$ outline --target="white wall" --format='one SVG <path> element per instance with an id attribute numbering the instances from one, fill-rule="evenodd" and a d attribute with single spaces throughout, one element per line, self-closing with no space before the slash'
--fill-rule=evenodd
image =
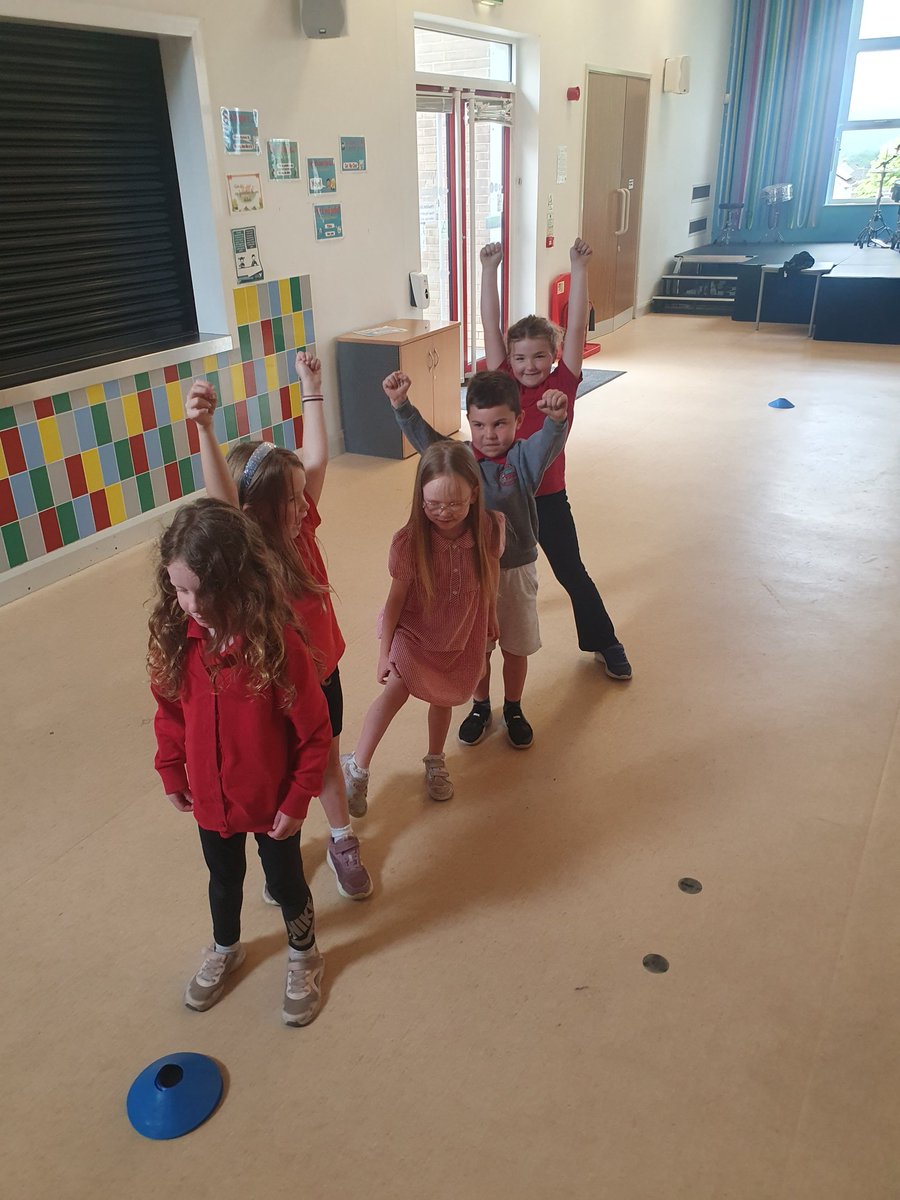
<path id="1" fill-rule="evenodd" d="M 344 240 L 317 243 L 305 183 L 268 183 L 263 159 L 227 158 L 218 139 L 212 171 L 224 191 L 225 170 L 259 169 L 264 179 L 265 209 L 248 220 L 218 218 L 220 252 L 227 263 L 230 225 L 256 223 L 267 279 L 309 273 L 312 282 L 318 346 L 326 365 L 326 385 L 335 387 L 332 338 L 350 329 L 410 314 L 407 274 L 419 266 L 413 51 L 414 13 L 506 31 L 522 38 L 523 96 L 513 175 L 523 181 L 514 191 L 513 313 L 546 308 L 548 280 L 567 266 L 567 247 L 579 230 L 583 104 L 566 101 L 566 87 L 584 84 L 586 65 L 652 75 L 644 218 L 640 252 L 638 304 L 646 302 L 672 253 L 686 247 L 691 184 L 714 181 L 733 0 L 633 0 L 627 8 L 615 0 L 574 0 L 549 6 L 542 0 L 512 0 L 490 8 L 467 0 L 425 0 L 415 7 L 406 0 L 348 0 L 348 37 L 311 41 L 300 34 L 298 0 L 116 0 L 105 5 L 73 0 L 37 0 L 42 16 L 58 11 L 59 19 L 102 25 L 104 11 L 146 10 L 200 19 L 213 122 L 220 105 L 259 109 L 261 136 L 299 139 L 301 155 L 336 155 L 341 134 L 366 136 L 369 165 L 366 175 L 338 175 L 338 197 L 343 208 Z M 692 56 L 692 91 L 688 96 L 664 95 L 660 89 L 664 58 L 684 54 Z M 554 194 L 556 247 L 546 251 L 543 240 L 547 195 Z M 555 184 L 557 146 L 568 147 L 568 182 Z M 328 412 L 334 439 L 339 434 L 336 406 Z M 226 274 L 228 293 L 236 281 Z"/>

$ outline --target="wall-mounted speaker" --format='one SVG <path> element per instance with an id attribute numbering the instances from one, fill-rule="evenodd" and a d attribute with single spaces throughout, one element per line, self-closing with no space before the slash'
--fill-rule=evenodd
<path id="1" fill-rule="evenodd" d="M 299 0 L 301 15 L 301 27 L 305 37 L 318 39 L 338 37 L 346 35 L 346 17 L 344 0 Z"/>
<path id="2" fill-rule="evenodd" d="M 690 56 L 682 56 L 665 59 L 663 78 L 663 92 L 685 94 L 690 91 Z"/>

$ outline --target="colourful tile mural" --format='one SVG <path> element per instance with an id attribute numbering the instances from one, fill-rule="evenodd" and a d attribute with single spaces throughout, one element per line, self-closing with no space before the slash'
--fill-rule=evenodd
<path id="1" fill-rule="evenodd" d="M 184 399 L 194 378 L 204 377 L 214 385 L 221 401 L 215 415 L 215 430 L 222 446 L 242 437 L 261 438 L 292 449 L 302 442 L 300 390 L 293 362 L 299 349 L 314 349 L 315 335 L 308 275 L 234 289 L 239 344 L 233 351 L 190 361 L 10 407 L 0 407 L 0 572 L 18 566 L 202 488 L 197 431 L 184 417 Z"/>

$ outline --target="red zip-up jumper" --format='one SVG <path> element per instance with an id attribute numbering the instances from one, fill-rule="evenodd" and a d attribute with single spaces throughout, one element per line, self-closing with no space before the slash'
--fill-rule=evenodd
<path id="1" fill-rule="evenodd" d="M 289 710 L 279 707 L 280 696 L 273 687 L 256 696 L 244 686 L 243 670 L 223 663 L 214 688 L 203 658 L 203 644 L 208 633 L 189 617 L 181 693 L 175 701 L 163 698 L 152 688 L 157 701 L 155 728 L 158 748 L 154 764 L 167 794 L 191 790 L 194 815 L 201 827 L 228 836 L 241 832 L 263 833 L 269 831 L 279 810 L 294 818 L 305 818 L 311 798 L 320 792 L 332 737 L 328 709 L 311 655 L 299 635 L 292 628 L 285 628 L 286 674 L 297 694 Z"/>

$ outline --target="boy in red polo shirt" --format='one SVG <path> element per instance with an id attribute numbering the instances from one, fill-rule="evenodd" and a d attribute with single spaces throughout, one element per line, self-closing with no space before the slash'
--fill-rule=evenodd
<path id="1" fill-rule="evenodd" d="M 527 438 L 543 425 L 543 414 L 536 405 L 548 388 L 561 390 L 567 397 L 570 428 L 574 415 L 574 403 L 581 373 L 588 314 L 587 266 L 592 253 L 590 245 L 577 238 L 570 251 L 571 283 L 567 323 L 560 361 L 554 366 L 559 348 L 559 331 L 549 320 L 531 314 L 509 328 L 505 342 L 500 323 L 498 272 L 503 250 L 499 243 L 490 243 L 482 249 L 481 315 L 484 331 L 487 369 L 507 372 L 517 381 L 524 418 L 519 435 Z M 555 575 L 570 596 L 580 649 L 592 652 L 613 680 L 630 680 L 633 671 L 599 592 L 581 559 L 576 528 L 565 488 L 565 452 L 548 469 L 536 494 L 539 529 L 538 540 Z"/>

